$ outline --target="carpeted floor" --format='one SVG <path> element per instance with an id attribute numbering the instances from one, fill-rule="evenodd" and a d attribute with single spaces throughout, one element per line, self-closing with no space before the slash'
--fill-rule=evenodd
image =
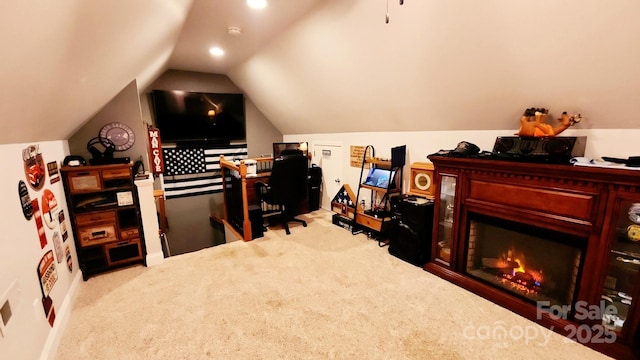
<path id="1" fill-rule="evenodd" d="M 58 349 L 56 359 L 425 359 L 602 359 L 606 357 L 539 326 L 534 323 L 390 255 L 374 241 L 361 234 L 354 236 L 348 231 L 331 224 L 331 213 L 320 210 L 304 216 L 310 226 L 292 225 L 289 237 L 279 228 L 268 230 L 264 237 L 248 243 L 238 241 L 166 259 L 163 264 L 150 268 L 137 266 L 97 276 L 81 284 L 68 327 Z"/>

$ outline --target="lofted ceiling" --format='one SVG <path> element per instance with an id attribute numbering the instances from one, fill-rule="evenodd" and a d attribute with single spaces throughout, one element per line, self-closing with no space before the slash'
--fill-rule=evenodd
<path id="1" fill-rule="evenodd" d="M 308 12 L 319 0 L 268 0 L 267 7 L 260 9 L 249 9 L 246 0 L 194 0 L 193 4 L 184 25 L 168 64 L 168 68 L 180 70 L 222 74 L 227 74 L 230 68 L 240 63 L 258 51 Z M 220 47 L 225 51 L 225 55 L 218 58 L 212 56 L 208 51 L 213 46 Z M 236 28 L 238 32 L 230 32 L 229 28 Z"/>
<path id="2" fill-rule="evenodd" d="M 562 111 L 581 112 L 584 117 L 582 128 L 639 128 L 636 107 L 640 86 L 640 24 L 640 4 L 635 0 L 618 0 L 607 4 L 599 0 L 516 0 L 405 0 L 402 6 L 395 0 L 270 0 L 267 8 L 255 12 L 247 8 L 244 0 L 58 0 L 5 0 L 0 3 L 0 38 L 3 49 L 0 59 L 0 144 L 66 139 L 131 81 L 135 79 L 141 92 L 167 68 L 227 75 L 283 134 L 322 133 L 372 131 L 469 130 L 516 129 L 518 117 L 527 106 L 546 107 L 557 117 Z M 224 58 L 212 58 L 207 49 L 218 45 L 226 51 Z M 228 26 L 240 27 L 241 35 L 229 35 Z"/>

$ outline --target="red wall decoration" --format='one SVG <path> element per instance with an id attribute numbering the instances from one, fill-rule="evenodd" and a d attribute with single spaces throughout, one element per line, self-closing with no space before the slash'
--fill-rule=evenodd
<path id="1" fill-rule="evenodd" d="M 150 164 L 153 175 L 164 173 L 164 163 L 159 129 L 148 127 L 148 139 L 150 150 Z"/>

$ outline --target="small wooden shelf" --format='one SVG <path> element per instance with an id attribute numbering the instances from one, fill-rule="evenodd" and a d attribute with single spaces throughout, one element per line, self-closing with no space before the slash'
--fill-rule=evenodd
<path id="1" fill-rule="evenodd" d="M 391 161 L 372 157 L 366 159 L 366 163 L 372 164 L 378 167 L 383 168 L 390 169 L 391 167 Z"/>
<path id="2" fill-rule="evenodd" d="M 401 192 L 399 188 L 389 189 L 381 188 L 364 184 L 359 185 L 363 188 L 369 189 L 378 192 L 387 193 L 391 193 L 390 194 Z"/>

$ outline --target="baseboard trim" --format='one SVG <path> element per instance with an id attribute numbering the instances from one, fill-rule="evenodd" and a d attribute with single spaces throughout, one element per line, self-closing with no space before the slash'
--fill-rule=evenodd
<path id="1" fill-rule="evenodd" d="M 163 263 L 164 259 L 164 254 L 161 252 L 156 252 L 151 254 L 147 254 L 146 259 L 146 266 L 149 267 L 155 266 L 160 264 Z"/>
<path id="2" fill-rule="evenodd" d="M 82 278 L 82 272 L 78 270 L 73 280 L 65 298 L 59 310 L 56 310 L 56 320 L 53 327 L 48 336 L 41 353 L 40 360 L 55 360 L 57 349 L 70 319 L 71 313 Z"/>

